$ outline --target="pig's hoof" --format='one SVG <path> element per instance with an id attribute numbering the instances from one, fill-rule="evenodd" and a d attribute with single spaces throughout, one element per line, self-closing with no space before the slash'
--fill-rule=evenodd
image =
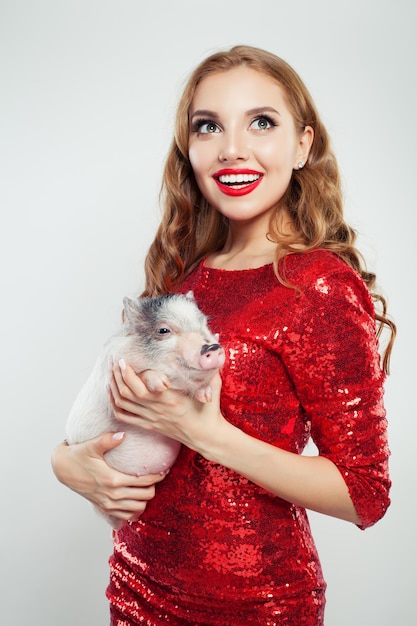
<path id="1" fill-rule="evenodd" d="M 169 387 L 169 383 L 168 379 L 165 375 L 160 372 L 155 371 L 151 370 L 143 371 L 140 376 L 149 391 L 154 392 L 161 392 Z"/>
<path id="2" fill-rule="evenodd" d="M 208 386 L 198 390 L 195 396 L 197 400 L 203 403 L 211 402 L 212 398 L 212 390 L 210 386 Z"/>

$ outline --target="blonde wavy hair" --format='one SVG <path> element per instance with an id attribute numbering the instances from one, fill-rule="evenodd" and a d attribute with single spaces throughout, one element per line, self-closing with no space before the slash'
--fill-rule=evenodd
<path id="1" fill-rule="evenodd" d="M 383 356 L 383 369 L 388 373 L 390 356 L 396 332 L 395 324 L 387 316 L 385 298 L 375 291 L 376 276 L 366 270 L 364 260 L 355 246 L 356 232 L 344 221 L 342 194 L 338 166 L 331 148 L 328 134 L 321 121 L 311 96 L 301 79 L 288 63 L 269 52 L 249 46 L 236 46 L 228 50 L 215 53 L 204 60 L 190 76 L 178 105 L 174 137 L 166 160 L 161 191 L 161 198 L 164 208 L 162 219 L 145 261 L 146 286 L 143 295 L 154 296 L 172 292 L 204 257 L 222 248 L 228 233 L 228 220 L 210 206 L 198 188 L 188 156 L 190 127 L 189 112 L 196 88 L 201 81 L 210 74 L 227 71 L 243 65 L 260 72 L 276 81 L 284 91 L 297 128 L 301 131 L 308 125 L 314 129 L 314 138 L 307 162 L 301 170 L 294 170 L 290 185 L 271 219 L 268 237 L 277 244 L 275 267 L 277 278 L 287 285 L 280 260 L 288 254 L 321 248 L 335 253 L 362 276 L 380 310 L 376 312 L 379 334 L 384 326 L 390 329 L 390 337 Z M 278 213 L 284 205 L 294 224 L 293 234 L 283 233 L 279 227 Z"/>

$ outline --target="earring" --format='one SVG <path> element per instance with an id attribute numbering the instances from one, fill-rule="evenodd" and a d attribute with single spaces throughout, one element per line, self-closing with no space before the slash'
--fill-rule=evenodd
<path id="1" fill-rule="evenodd" d="M 299 163 L 298 161 L 297 167 L 298 165 L 298 169 L 302 169 L 304 165 L 304 162 L 300 161 Z"/>

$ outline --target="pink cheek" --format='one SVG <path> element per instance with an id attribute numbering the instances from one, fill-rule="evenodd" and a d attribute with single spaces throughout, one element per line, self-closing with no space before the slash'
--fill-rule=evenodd
<path id="1" fill-rule="evenodd" d="M 204 167 L 204 163 L 205 159 L 199 148 L 202 146 L 197 146 L 189 145 L 189 151 L 188 156 L 192 167 L 194 171 L 199 171 Z"/>

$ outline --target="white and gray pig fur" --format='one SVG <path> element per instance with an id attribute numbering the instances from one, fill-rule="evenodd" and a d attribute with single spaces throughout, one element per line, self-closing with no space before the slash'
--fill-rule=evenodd
<path id="1" fill-rule="evenodd" d="M 172 466 L 179 452 L 180 443 L 153 431 L 119 423 L 114 417 L 109 397 L 109 386 L 112 364 L 123 358 L 138 374 L 145 371 L 144 378 L 149 389 L 162 390 L 166 376 L 171 387 L 204 401 L 209 397 L 209 384 L 215 373 L 224 363 L 225 357 L 223 348 L 218 344 L 218 337 L 209 330 L 206 317 L 196 305 L 192 292 L 185 295 L 177 294 L 152 298 L 124 299 L 124 321 L 119 333 L 113 336 L 104 347 L 89 377 L 77 396 L 67 420 L 66 435 L 69 444 L 78 443 L 107 432 L 123 430 L 126 434 L 124 441 L 119 446 L 105 454 L 106 461 L 113 467 L 128 474 L 139 475 L 164 472 Z M 114 527 L 121 525 L 114 519 L 108 519 Z"/>

